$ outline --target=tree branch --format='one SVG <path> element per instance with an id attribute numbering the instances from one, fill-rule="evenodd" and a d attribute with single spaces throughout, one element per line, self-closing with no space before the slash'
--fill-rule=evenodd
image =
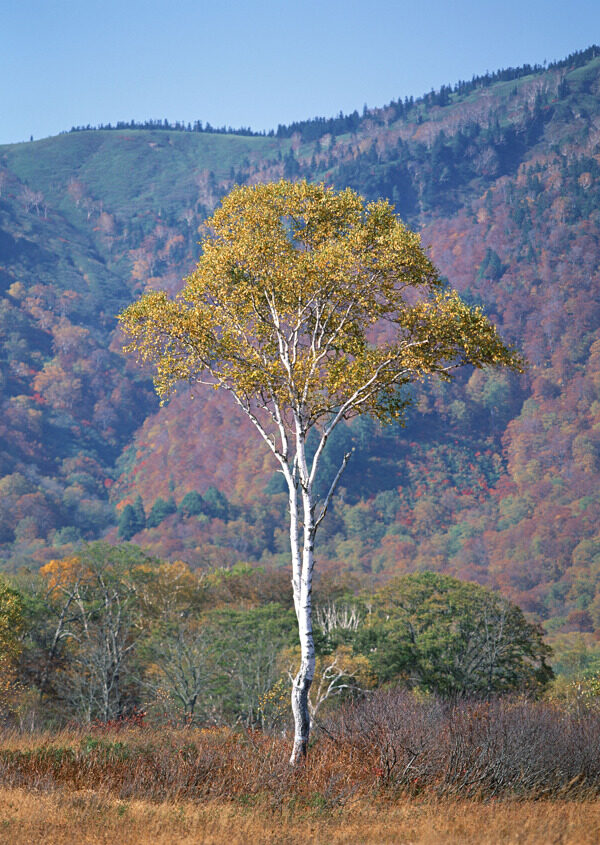
<path id="1" fill-rule="evenodd" d="M 332 483 L 325 499 L 318 518 L 315 522 L 315 533 L 319 525 L 325 516 L 332 497 L 339 481 L 351 456 L 354 449 L 350 450 L 352 451 L 346 453 L 335 477 Z"/>

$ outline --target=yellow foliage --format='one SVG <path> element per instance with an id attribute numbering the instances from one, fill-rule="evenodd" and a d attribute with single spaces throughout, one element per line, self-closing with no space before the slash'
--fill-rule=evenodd
<path id="1" fill-rule="evenodd" d="M 26 295 L 26 289 L 21 282 L 17 281 L 12 283 L 8 289 L 8 294 L 13 298 L 19 300 L 23 299 Z"/>
<path id="2" fill-rule="evenodd" d="M 22 612 L 22 601 L 18 593 L 10 588 L 4 581 L 0 579 L 0 661 L 4 660 L 9 661 L 13 659 L 18 655 L 20 648 L 19 637 L 23 627 Z"/>
<path id="3" fill-rule="evenodd" d="M 443 375 L 466 362 L 476 366 L 505 365 L 519 370 L 523 363 L 516 353 L 505 346 L 480 309 L 466 306 L 455 291 L 445 291 L 435 268 L 421 248 L 419 236 L 406 229 L 385 200 L 367 204 L 351 189 L 337 192 L 320 184 L 282 182 L 235 188 L 207 223 L 202 256 L 181 294 L 172 299 L 164 292 L 149 292 L 120 315 L 121 326 L 130 337 L 129 349 L 156 366 L 155 386 L 164 399 L 180 381 L 208 383 L 227 390 L 245 407 L 277 408 L 285 427 L 289 422 L 287 415 L 299 413 L 310 427 L 346 404 L 345 418 L 366 411 L 384 421 L 400 418 L 407 403 L 397 387 L 433 373 Z"/>
<path id="4" fill-rule="evenodd" d="M 81 557 L 74 555 L 59 559 L 53 559 L 47 564 L 40 568 L 40 575 L 46 579 L 49 590 L 52 592 L 64 586 L 71 586 L 75 584 L 77 580 L 82 578 L 84 572 Z"/>
<path id="5" fill-rule="evenodd" d="M 13 700 L 18 688 L 18 684 L 15 665 L 21 650 L 21 641 L 20 637 L 23 628 L 22 607 L 22 600 L 18 593 L 11 588 L 0 578 L 0 716 L 4 716 L 12 707 Z"/>

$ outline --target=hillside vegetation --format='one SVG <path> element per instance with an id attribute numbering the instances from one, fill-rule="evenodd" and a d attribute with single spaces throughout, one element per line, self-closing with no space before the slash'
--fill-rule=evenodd
<path id="1" fill-rule="evenodd" d="M 299 123 L 268 135 L 214 133 L 178 127 L 81 130 L 31 143 L 0 147 L 0 320 L 2 404 L 0 415 L 0 553 L 7 569 L 32 568 L 69 553 L 81 538 L 133 539 L 152 553 L 199 567 L 249 561 L 278 566 L 287 561 L 287 540 L 282 530 L 286 499 L 261 444 L 225 400 L 214 395 L 182 393 L 160 410 L 148 378 L 120 354 L 121 340 L 115 333 L 115 313 L 147 288 L 177 289 L 195 264 L 202 221 L 233 184 L 303 177 L 356 189 L 369 200 L 386 196 L 421 237 L 436 265 L 467 301 L 482 303 L 506 339 L 521 348 L 531 363 L 525 376 L 467 373 L 450 386 L 436 383 L 417 388 L 406 428 L 382 428 L 361 420 L 343 428 L 329 446 L 331 469 L 350 444 L 356 446 L 340 495 L 324 525 L 319 566 L 327 571 L 350 570 L 381 578 L 429 568 L 498 588 L 558 636 L 578 636 L 591 649 L 600 624 L 600 260 L 600 55 L 592 48 L 549 67 L 511 69 L 364 113 Z"/>

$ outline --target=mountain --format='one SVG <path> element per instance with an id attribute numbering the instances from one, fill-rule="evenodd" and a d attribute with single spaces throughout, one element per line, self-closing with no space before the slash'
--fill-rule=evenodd
<path id="1" fill-rule="evenodd" d="M 157 125 L 78 130 L 41 141 L 0 147 L 0 292 L 2 408 L 0 419 L 0 552 L 6 568 L 35 565 L 66 552 L 81 538 L 133 539 L 161 556 L 182 558 L 195 565 L 228 564 L 240 559 L 279 564 L 286 562 L 285 499 L 267 453 L 225 398 L 182 390 L 168 406 L 159 409 L 148 375 L 121 354 L 114 314 L 146 288 L 176 290 L 195 263 L 202 222 L 233 184 L 301 177 L 354 188 L 368 199 L 387 196 L 421 239 L 444 276 L 470 302 L 480 302 L 508 341 L 518 344 L 530 362 L 525 376 L 465 371 L 452 383 L 417 387 L 406 427 L 382 429 L 365 419 L 342 428 L 328 448 L 331 471 L 348 443 L 358 446 L 321 538 L 320 568 L 361 570 L 378 578 L 418 569 L 436 569 L 500 589 L 555 632 L 600 632 L 600 50 L 594 46 L 550 66 L 509 69 L 363 113 L 304 121 L 267 134 L 214 132 L 205 127 Z"/>

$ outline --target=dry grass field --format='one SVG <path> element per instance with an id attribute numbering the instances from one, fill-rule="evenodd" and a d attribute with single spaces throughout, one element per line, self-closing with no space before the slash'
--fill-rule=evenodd
<path id="1" fill-rule="evenodd" d="M 600 801 L 501 801 L 484 803 L 475 801 L 414 799 L 370 803 L 362 799 L 337 811 L 313 808 L 269 810 L 265 807 L 245 807 L 233 802 L 198 802 L 188 801 L 156 803 L 140 800 L 123 801 L 92 790 L 42 792 L 13 788 L 0 789 L 0 842 L 15 845 L 78 845 L 82 843 L 106 843 L 112 845 L 165 845 L 169 843 L 219 845 L 263 843 L 325 843 L 332 845 L 351 843 L 405 843 L 413 845 L 539 845 L 596 845 L 600 840 Z"/>
<path id="2" fill-rule="evenodd" d="M 147 727 L 141 719 L 60 731 L 23 733 L 16 730 L 0 732 L 0 845 L 104 843 L 127 845 L 179 843 L 328 843 L 393 843 L 479 845 L 597 845 L 600 841 L 600 714 L 594 711 L 573 712 L 550 704 L 522 700 L 464 703 L 448 706 L 396 693 L 372 697 L 358 707 L 343 708 L 316 737 L 306 762 L 294 769 L 287 763 L 291 743 L 279 735 L 222 728 Z"/>

